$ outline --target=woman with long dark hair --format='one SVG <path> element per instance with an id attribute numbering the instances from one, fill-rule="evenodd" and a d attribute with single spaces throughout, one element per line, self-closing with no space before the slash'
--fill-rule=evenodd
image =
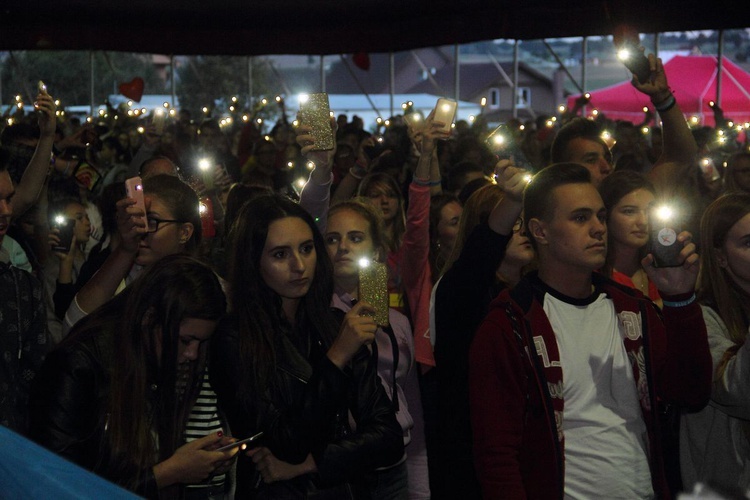
<path id="1" fill-rule="evenodd" d="M 181 483 L 201 483 L 216 473 L 224 473 L 236 450 L 223 452 L 211 451 L 232 440 L 216 432 L 186 444 L 185 425 L 200 388 L 206 359 L 206 343 L 225 311 L 226 302 L 217 277 L 208 267 L 189 257 L 177 255 L 163 258 L 158 266 L 153 266 L 128 288 L 81 321 L 55 351 L 49 354 L 33 385 L 30 408 L 32 437 L 47 448 L 80 465 L 139 494 L 152 498 L 177 494 Z"/>
<path id="2" fill-rule="evenodd" d="M 212 381 L 235 435 L 242 439 L 263 431 L 260 445 L 238 460 L 237 496 L 264 498 L 307 498 L 312 492 L 330 498 L 347 498 L 367 493 L 365 474 L 397 461 L 403 452 L 402 434 L 388 399 L 376 375 L 377 357 L 367 347 L 374 342 L 376 327 L 366 303 L 358 304 L 339 322 L 329 306 L 333 292 L 332 266 L 322 237 L 310 215 L 296 203 L 280 196 L 260 196 L 243 207 L 232 229 L 233 246 L 229 269 L 232 311 L 212 343 Z M 357 426 L 350 427 L 349 412 Z"/>

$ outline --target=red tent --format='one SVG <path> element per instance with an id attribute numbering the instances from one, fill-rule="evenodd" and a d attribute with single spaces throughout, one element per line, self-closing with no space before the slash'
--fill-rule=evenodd
<path id="1" fill-rule="evenodd" d="M 713 112 L 708 102 L 716 100 L 716 93 L 718 70 L 718 60 L 717 56 L 699 55 L 697 56 L 675 56 L 664 65 L 669 84 L 679 105 L 687 118 L 698 117 L 699 123 L 711 126 L 715 124 Z M 591 92 L 591 99 L 586 111 L 590 116 L 594 108 L 611 119 L 626 120 L 639 124 L 643 118 L 643 107 L 648 106 L 653 112 L 653 106 L 648 98 L 633 87 L 629 81 Z M 721 106 L 726 118 L 740 125 L 750 121 L 750 75 L 728 59 L 723 57 L 721 91 Z M 568 97 L 568 104 L 571 108 L 579 95 Z"/>

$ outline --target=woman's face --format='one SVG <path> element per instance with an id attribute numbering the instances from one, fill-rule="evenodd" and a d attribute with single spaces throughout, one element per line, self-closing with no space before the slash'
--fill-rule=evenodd
<path id="1" fill-rule="evenodd" d="M 178 363 L 183 363 L 198 360 L 201 347 L 212 335 L 217 325 L 217 321 L 193 318 L 187 318 L 180 323 L 177 359 Z"/>
<path id="2" fill-rule="evenodd" d="M 365 194 L 371 204 L 382 213 L 384 221 L 388 223 L 394 220 L 399 211 L 399 203 L 398 194 L 393 191 L 387 184 L 375 184 L 370 187 Z"/>
<path id="3" fill-rule="evenodd" d="M 454 246 L 458 234 L 460 217 L 462 213 L 462 208 L 460 204 L 456 202 L 449 202 L 440 210 L 440 220 L 437 227 L 437 242 L 440 248 L 441 252 L 445 252 L 450 253 Z"/>
<path id="4" fill-rule="evenodd" d="M 371 235 L 370 223 L 360 214 L 351 210 L 344 209 L 335 212 L 328 220 L 327 229 L 325 236 L 325 241 L 328 252 L 334 267 L 334 281 L 346 280 L 350 282 L 358 280 L 360 259 L 365 258 L 371 260 L 376 258 L 376 250 Z"/>
<path id="5" fill-rule="evenodd" d="M 632 248 L 639 248 L 647 244 L 649 239 L 649 212 L 654 204 L 655 198 L 651 192 L 645 189 L 638 189 L 626 195 L 612 208 L 608 222 L 608 229 L 612 242 L 616 245 Z"/>
<path id="6" fill-rule="evenodd" d="M 141 241 L 136 259 L 136 263 L 143 266 L 149 266 L 166 256 L 184 252 L 187 241 L 192 237 L 193 227 L 192 223 L 178 222 L 161 222 L 165 221 L 171 221 L 176 218 L 174 214 L 158 196 L 151 194 L 146 196 L 150 201 L 147 217 L 150 226 L 155 224 L 156 230 L 148 233 Z"/>
<path id="7" fill-rule="evenodd" d="M 750 295 L 750 213 L 748 213 L 733 225 L 727 234 L 726 242 L 718 253 L 719 265 L 724 268 L 732 279 L 741 289 Z"/>
<path id="8" fill-rule="evenodd" d="M 269 226 L 266 240 L 260 260 L 260 274 L 266 285 L 283 299 L 300 299 L 306 295 L 313 281 L 317 259 L 312 230 L 302 218 L 290 217 L 274 220 Z"/>
<path id="9" fill-rule="evenodd" d="M 520 217 L 514 226 L 512 236 L 506 248 L 505 261 L 518 267 L 522 267 L 529 264 L 535 258 L 535 253 L 532 246 L 523 229 L 523 221 Z"/>
<path id="10" fill-rule="evenodd" d="M 84 206 L 77 203 L 71 203 L 65 207 L 65 217 L 71 219 L 75 219 L 74 234 L 77 243 L 81 244 L 88 242 L 92 230 L 90 221 Z"/>

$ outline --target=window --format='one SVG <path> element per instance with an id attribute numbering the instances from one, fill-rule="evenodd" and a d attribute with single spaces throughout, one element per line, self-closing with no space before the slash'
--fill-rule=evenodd
<path id="1" fill-rule="evenodd" d="M 516 108 L 531 108 L 531 89 L 527 87 L 518 87 L 516 91 Z"/>
<path id="2" fill-rule="evenodd" d="M 500 92 L 499 88 L 490 88 L 489 90 L 488 109 L 500 109 Z"/>

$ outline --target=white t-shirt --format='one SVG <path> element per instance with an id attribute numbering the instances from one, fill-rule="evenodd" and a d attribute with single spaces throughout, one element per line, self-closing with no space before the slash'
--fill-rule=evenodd
<path id="1" fill-rule="evenodd" d="M 565 499 L 616 498 L 630 499 L 654 497 L 647 453 L 647 429 L 641 413 L 632 367 L 623 344 L 624 334 L 617 319 L 613 303 L 604 293 L 596 293 L 588 299 L 581 300 L 563 296 L 559 293 L 549 292 L 545 294 L 543 306 L 557 339 L 563 376 L 563 395 L 564 399 L 563 428 L 565 439 Z"/>

